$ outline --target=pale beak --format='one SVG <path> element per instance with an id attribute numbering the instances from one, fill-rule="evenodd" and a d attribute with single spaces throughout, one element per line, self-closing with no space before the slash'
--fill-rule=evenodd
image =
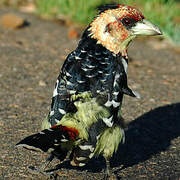
<path id="1" fill-rule="evenodd" d="M 160 29 L 156 26 L 150 22 L 144 19 L 140 22 L 137 22 L 135 26 L 131 28 L 132 34 L 135 35 L 162 35 L 162 33 Z"/>

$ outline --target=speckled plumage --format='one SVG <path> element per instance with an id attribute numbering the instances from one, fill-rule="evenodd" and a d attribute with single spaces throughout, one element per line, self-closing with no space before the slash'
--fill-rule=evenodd
<path id="1" fill-rule="evenodd" d="M 100 127 L 106 126 L 106 128 L 110 128 L 116 124 L 120 125 L 121 130 L 123 134 L 123 124 L 122 119 L 120 115 L 120 109 L 122 102 L 123 94 L 127 94 L 131 96 L 136 96 L 136 94 L 128 88 L 127 83 L 127 74 L 126 76 L 127 69 L 128 59 L 120 54 L 115 54 L 104 47 L 100 44 L 97 44 L 97 40 L 92 38 L 89 36 L 90 32 L 88 27 L 83 35 L 81 40 L 76 50 L 71 53 L 67 58 L 62 68 L 55 87 L 54 94 L 52 101 L 51 110 L 49 118 L 49 127 L 53 125 L 61 123 L 61 119 L 66 120 L 65 115 L 71 113 L 76 113 L 77 109 L 75 105 L 76 101 L 81 101 L 81 98 L 77 98 L 76 100 L 72 100 L 72 97 L 77 95 L 86 93 L 91 94 L 91 98 L 95 98 L 100 106 L 104 106 L 108 109 L 109 115 L 96 122 L 96 125 L 92 125 L 88 127 L 87 131 L 89 135 L 95 137 L 103 133 L 98 130 L 103 128 Z M 87 140 L 82 143 L 84 146 L 91 145 L 95 149 L 97 141 L 97 138 L 92 138 Z M 77 147 L 75 151 L 77 155 L 76 156 L 80 155 L 84 157 L 86 153 L 87 158 L 92 152 L 87 153 L 87 150 L 86 152 Z M 118 139 L 120 143 L 123 137 Z M 97 125 L 99 123 L 102 125 Z"/>
<path id="2" fill-rule="evenodd" d="M 68 55 L 63 65 L 57 80 L 53 94 L 52 102 L 50 112 L 43 122 L 42 127 L 43 131 L 28 137 L 18 143 L 17 145 L 36 150 L 39 149 L 46 152 L 50 152 L 53 157 L 54 156 L 63 161 L 70 150 L 71 153 L 70 158 L 72 166 L 84 166 L 88 160 L 95 156 L 102 154 L 106 158 L 107 172 L 109 176 L 109 160 L 117 150 L 119 143 L 124 141 L 124 123 L 121 114 L 121 107 L 124 94 L 139 98 L 139 94 L 133 91 L 128 87 L 127 80 L 128 59 L 127 54 L 127 48 L 129 43 L 139 34 L 148 35 L 156 35 L 161 34 L 160 30 L 152 24 L 145 20 L 141 12 L 132 7 L 120 5 L 108 5 L 100 8 L 100 13 L 88 27 L 84 32 L 80 41 L 76 49 Z"/>
<path id="3" fill-rule="evenodd" d="M 128 88 L 127 83 L 127 76 L 125 71 L 127 67 L 128 60 L 120 54 L 115 54 L 111 52 L 104 47 L 100 44 L 96 44 L 97 40 L 90 38 L 88 30 L 86 30 L 76 50 L 71 53 L 67 58 L 62 68 L 55 87 L 53 100 L 52 101 L 49 123 L 52 125 L 56 124 L 62 118 L 65 113 L 70 113 L 76 111 L 76 109 L 72 101 L 70 101 L 72 95 L 87 92 L 91 93 L 92 97 L 103 96 L 103 101 L 107 102 L 111 102 L 112 105 L 109 105 L 113 112 L 117 111 L 115 110 L 120 104 L 113 108 L 113 104 L 122 102 L 122 97 L 123 93 L 135 96 L 132 91 Z M 126 63 L 126 67 L 124 68 L 123 62 Z"/>

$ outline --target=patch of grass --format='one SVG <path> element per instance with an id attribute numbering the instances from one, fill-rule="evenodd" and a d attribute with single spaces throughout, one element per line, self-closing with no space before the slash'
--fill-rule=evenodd
<path id="1" fill-rule="evenodd" d="M 113 1 L 121 4 L 131 5 L 139 8 L 143 13 L 147 19 L 148 19 L 160 27 L 166 37 L 167 37 L 177 44 L 180 44 L 180 3 L 176 2 L 176 0 L 135 0 L 137 1 L 131 0 L 115 0 Z M 100 5 L 110 3 L 112 2 L 112 0 L 56 0 L 36 0 L 37 11 L 40 15 L 44 15 L 50 17 L 56 17 L 63 16 L 81 24 L 86 25 L 91 22 L 91 21 L 96 14 L 96 8 Z"/>
<path id="2" fill-rule="evenodd" d="M 120 0 L 0 0 L 0 5 L 4 5 L 17 6 L 21 4 L 26 2 L 33 1 L 36 5 L 38 14 L 50 18 L 66 18 L 83 25 L 90 23 L 97 13 L 96 9 L 99 5 L 111 3 L 112 1 L 117 3 L 129 5 L 139 8 L 143 13 L 147 19 L 148 19 L 152 22 L 160 27 L 164 34 L 164 36 L 172 40 L 176 44 L 180 44 L 180 2 L 177 0 Z"/>
<path id="3" fill-rule="evenodd" d="M 96 9 L 99 5 L 104 4 L 106 4 L 110 2 L 110 0 L 87 0 L 89 1 L 83 0 L 35 0 L 37 8 L 39 14 L 48 17 L 57 17 L 62 16 L 67 17 L 74 21 L 84 25 L 86 25 L 91 22 L 96 13 Z"/>

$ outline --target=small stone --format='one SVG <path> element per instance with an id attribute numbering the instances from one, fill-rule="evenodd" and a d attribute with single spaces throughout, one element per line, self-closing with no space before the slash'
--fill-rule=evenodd
<path id="1" fill-rule="evenodd" d="M 79 35 L 76 29 L 69 29 L 68 34 L 68 38 L 70 39 L 74 39 L 78 38 Z"/>
<path id="2" fill-rule="evenodd" d="M 25 20 L 21 17 L 14 14 L 6 13 L 8 14 L 3 15 L 0 20 L 1 23 L 4 27 L 14 29 L 22 27 L 25 23 Z"/>
<path id="3" fill-rule="evenodd" d="M 10 104 L 9 107 L 12 108 L 19 108 L 19 105 L 17 104 Z"/>
<path id="4" fill-rule="evenodd" d="M 44 81 L 40 80 L 39 82 L 39 86 L 45 87 L 46 85 L 46 83 Z"/>
<path id="5" fill-rule="evenodd" d="M 3 120 L 2 122 L 0 119 L 0 125 L 1 127 L 4 126 Z"/>
<path id="6" fill-rule="evenodd" d="M 149 100 L 149 101 L 154 103 L 155 101 L 156 100 L 152 98 L 150 99 Z"/>
<path id="7" fill-rule="evenodd" d="M 30 3 L 27 5 L 19 7 L 21 8 L 19 9 L 23 12 L 30 13 L 34 13 L 36 11 L 36 7 L 34 3 Z"/>

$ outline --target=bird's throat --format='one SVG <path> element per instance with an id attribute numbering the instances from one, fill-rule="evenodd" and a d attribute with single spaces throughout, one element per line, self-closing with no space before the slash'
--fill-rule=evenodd
<path id="1" fill-rule="evenodd" d="M 134 35 L 129 36 L 127 39 L 126 39 L 118 44 L 118 50 L 117 48 L 118 53 L 121 53 L 123 57 L 124 56 L 127 57 L 127 50 L 128 46 L 132 40 L 137 36 Z"/>

